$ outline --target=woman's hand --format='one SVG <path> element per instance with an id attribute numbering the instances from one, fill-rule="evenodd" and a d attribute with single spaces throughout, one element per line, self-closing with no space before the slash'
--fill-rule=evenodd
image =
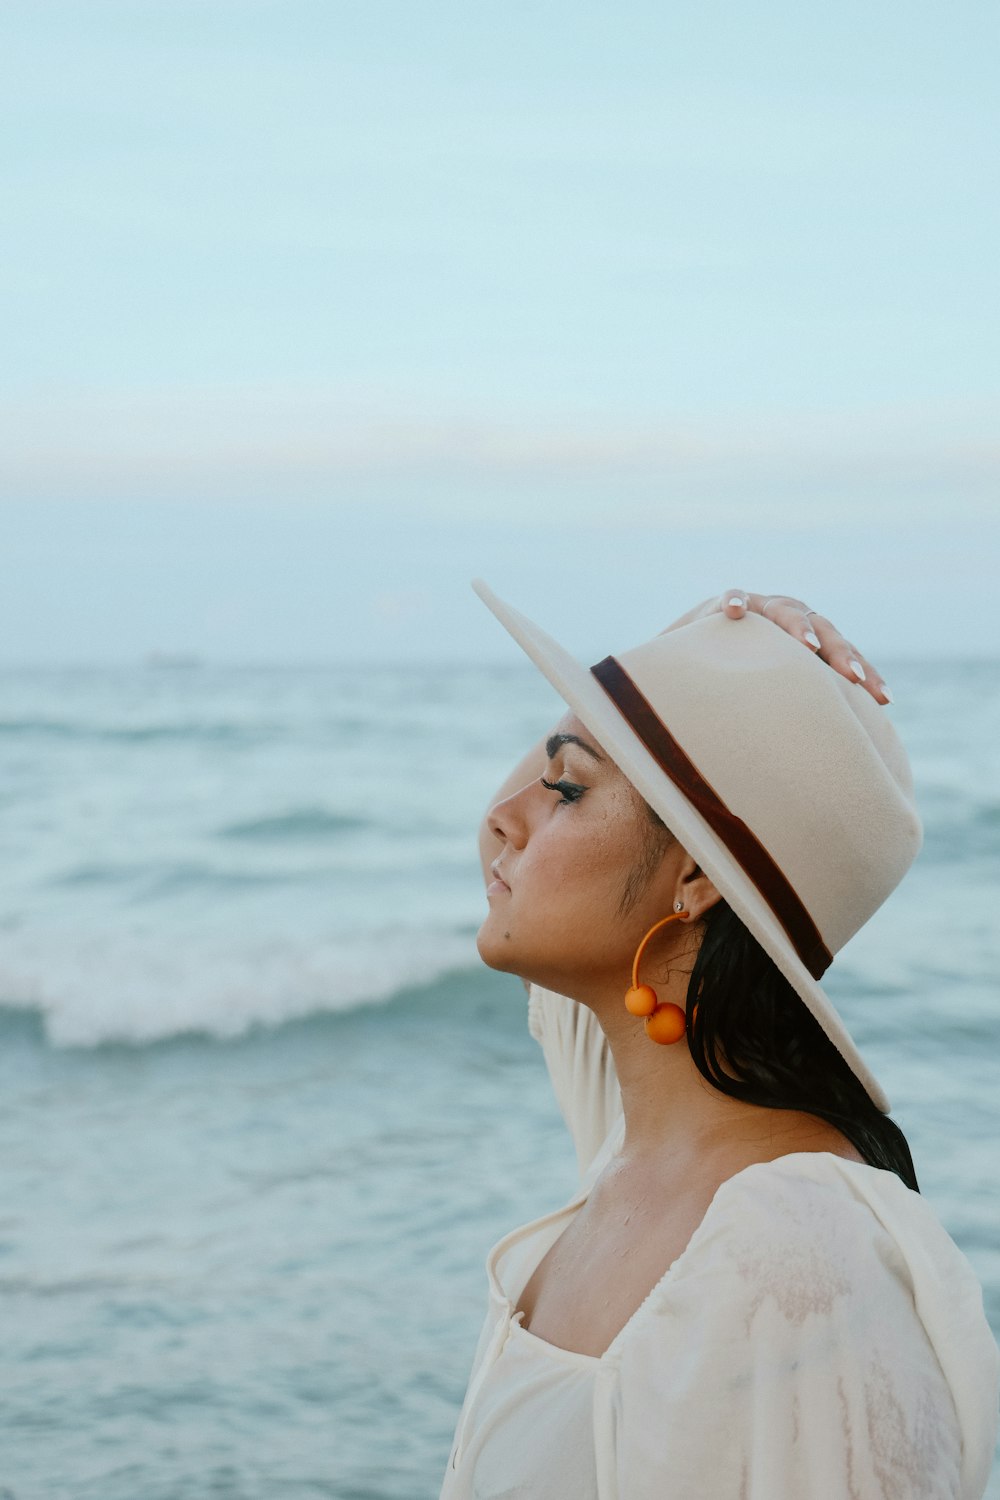
<path id="1" fill-rule="evenodd" d="M 883 705 L 894 700 L 878 671 L 840 632 L 829 619 L 817 613 L 801 600 L 789 596 L 756 594 L 734 587 L 697 606 L 667 627 L 666 633 L 710 614 L 722 612 L 732 619 L 739 619 L 748 611 L 762 614 L 798 639 L 841 675 L 863 686 L 877 702 Z"/>

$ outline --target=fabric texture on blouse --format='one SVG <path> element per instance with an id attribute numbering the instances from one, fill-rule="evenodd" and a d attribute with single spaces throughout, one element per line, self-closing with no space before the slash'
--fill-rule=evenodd
<path id="1" fill-rule="evenodd" d="M 519 1327 L 512 1313 L 533 1270 L 584 1202 L 594 1179 L 624 1142 L 624 1120 L 608 1047 L 592 1013 L 567 998 L 532 988 L 528 1024 L 541 1044 L 559 1103 L 577 1145 L 582 1191 L 570 1204 L 503 1237 L 487 1256 L 489 1304 L 441 1495 L 448 1500 L 751 1500 L 982 1500 L 996 1441 L 1000 1354 L 984 1317 L 981 1288 L 969 1264 L 924 1201 L 894 1174 L 826 1153 L 796 1153 L 745 1168 L 722 1184 L 687 1246 L 599 1359 L 558 1349 Z"/>
<path id="2" fill-rule="evenodd" d="M 471 1500 L 477 1496 L 504 1497 L 565 1496 L 577 1500 L 598 1500 L 593 1434 L 594 1368 L 582 1357 L 560 1351 L 522 1330 L 516 1320 L 509 1323 L 501 1352 L 487 1366 L 466 1419 L 467 1439 L 459 1452 L 457 1466 L 449 1465 L 441 1500 Z"/>

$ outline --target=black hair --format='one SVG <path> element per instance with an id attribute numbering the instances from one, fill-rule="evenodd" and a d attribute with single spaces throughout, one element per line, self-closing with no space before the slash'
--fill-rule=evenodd
<path id="1" fill-rule="evenodd" d="M 703 935 L 687 988 L 688 1043 L 695 1066 L 712 1086 L 736 1100 L 760 1106 L 806 1112 L 829 1122 L 853 1144 L 870 1166 L 894 1171 L 911 1190 L 919 1191 L 910 1149 L 901 1128 L 880 1109 L 784 975 L 725 900 L 720 898 L 702 917 Z M 654 840 L 662 853 L 668 831 L 647 803 L 652 823 L 660 826 Z"/>

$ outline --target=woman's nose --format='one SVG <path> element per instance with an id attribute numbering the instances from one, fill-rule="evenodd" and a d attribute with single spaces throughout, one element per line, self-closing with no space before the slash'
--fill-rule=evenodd
<path id="1" fill-rule="evenodd" d="M 490 831 L 498 838 L 517 847 L 523 844 L 526 834 L 526 823 L 523 806 L 523 794 L 529 789 L 526 787 L 497 803 L 489 810 L 487 821 Z"/>

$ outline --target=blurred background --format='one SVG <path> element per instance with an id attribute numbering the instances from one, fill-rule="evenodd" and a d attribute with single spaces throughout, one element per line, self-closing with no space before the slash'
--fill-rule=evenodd
<path id="1" fill-rule="evenodd" d="M 480 575 L 587 661 L 634 642 L 726 586 L 797 594 L 830 616 L 888 677 L 928 833 L 923 854 L 902 888 L 839 958 L 829 984 L 908 1131 L 924 1191 L 981 1276 L 994 1328 L 1000 1328 L 996 1174 L 1000 847 L 1000 448 L 996 11 L 990 4 L 652 5 L 320 3 L 316 0 L 6 0 L 0 7 L 0 146 L 6 211 L 0 246 L 0 1040 L 0 1494 L 22 1500 L 435 1499 L 484 1306 L 483 1256 L 500 1234 L 571 1195 L 575 1164 L 515 982 L 481 968 L 474 937 L 485 910 L 474 839 L 480 815 L 512 763 L 563 711 L 468 586 Z"/>

